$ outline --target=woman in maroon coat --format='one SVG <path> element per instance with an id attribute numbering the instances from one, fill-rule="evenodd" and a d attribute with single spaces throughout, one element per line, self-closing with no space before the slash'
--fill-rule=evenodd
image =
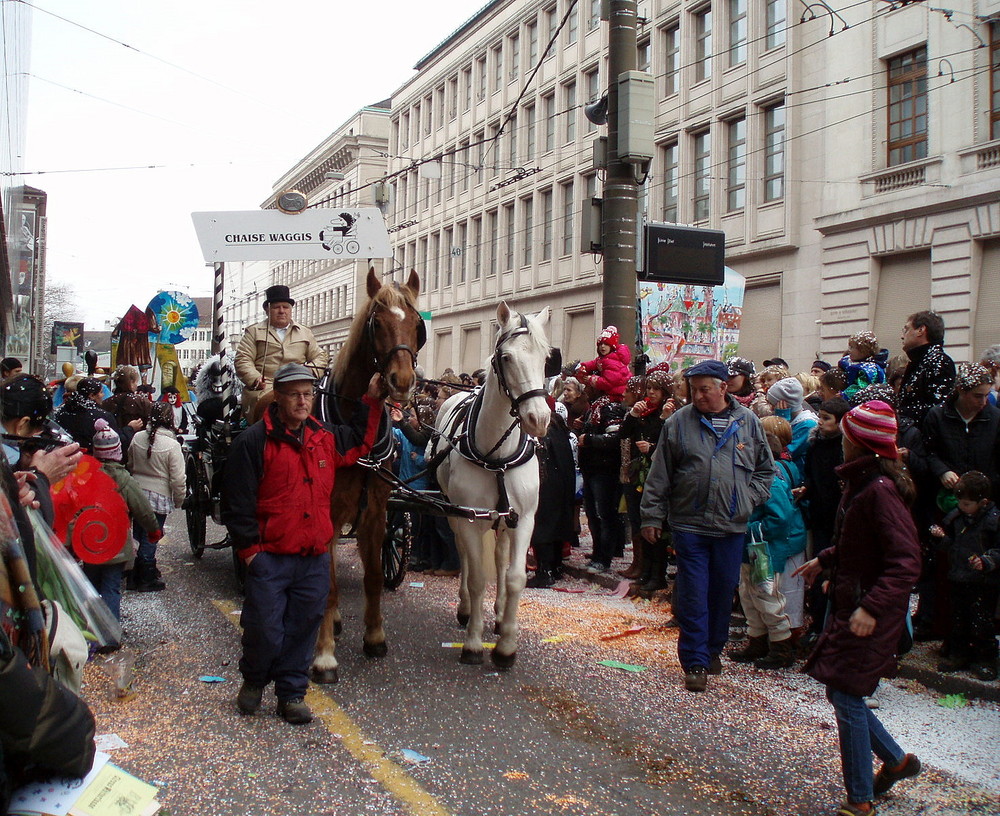
<path id="1" fill-rule="evenodd" d="M 846 485 L 838 512 L 833 545 L 795 571 L 811 583 L 822 569 L 833 569 L 830 590 L 831 609 L 823 632 L 804 670 L 827 686 L 827 696 L 834 707 L 838 726 L 843 772 L 848 799 L 836 813 L 840 816 L 875 813 L 873 798 L 886 792 L 895 782 L 920 773 L 919 758 L 903 752 L 862 698 L 873 693 L 881 677 L 894 677 L 910 594 L 920 572 L 920 548 L 914 523 L 906 505 L 915 497 L 914 485 L 898 465 L 896 417 L 888 404 L 873 400 L 848 411 L 841 422 L 845 463 L 835 470 Z M 884 763 L 873 781 L 872 752 Z"/>

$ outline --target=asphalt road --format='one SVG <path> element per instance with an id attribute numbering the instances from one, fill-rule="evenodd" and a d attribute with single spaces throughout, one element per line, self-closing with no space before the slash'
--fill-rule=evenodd
<path id="1" fill-rule="evenodd" d="M 345 631 L 339 643 L 340 683 L 311 689 L 308 700 L 319 717 L 309 726 L 291 727 L 276 716 L 270 691 L 256 717 L 240 717 L 233 702 L 239 686 L 239 604 L 229 551 L 209 551 L 196 563 L 187 548 L 181 512 L 172 515 L 159 557 L 168 589 L 160 593 L 127 593 L 124 603 L 127 649 L 108 662 L 89 665 L 85 694 L 98 716 L 98 734 L 116 734 L 129 746 L 112 752 L 112 761 L 161 788 L 160 799 L 172 816 L 247 814 L 592 814 L 832 814 L 842 797 L 833 718 L 815 682 L 795 673 L 762 673 L 730 664 L 703 695 L 683 691 L 675 651 L 676 630 L 663 628 L 668 610 L 609 597 L 607 592 L 582 583 L 565 585 L 578 592 L 526 591 L 522 603 L 522 637 L 517 664 L 507 672 L 459 664 L 458 649 L 442 645 L 463 639 L 454 617 L 457 579 L 413 575 L 383 602 L 390 654 L 376 661 L 361 654 L 361 569 L 352 542 L 339 547 Z M 997 813 L 998 792 L 934 767 L 884 801 L 879 813 Z M 118 700 L 111 678 L 128 658 L 135 659 L 130 698 Z M 1000 730 L 1000 714 L 987 708 L 987 726 Z M 602 666 L 603 659 L 638 667 L 640 672 Z M 601 639 L 641 626 L 644 630 L 614 639 Z"/>

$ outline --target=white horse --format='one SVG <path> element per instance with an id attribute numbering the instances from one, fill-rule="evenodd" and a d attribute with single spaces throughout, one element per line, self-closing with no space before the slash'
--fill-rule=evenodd
<path id="1" fill-rule="evenodd" d="M 496 630 L 501 636 L 491 656 L 499 668 L 508 668 L 515 662 L 518 635 L 517 610 L 526 579 L 525 561 L 532 534 L 539 490 L 539 471 L 533 437 L 545 436 L 550 417 L 544 386 L 544 364 L 550 348 L 544 331 L 549 315 L 548 307 L 532 318 L 520 314 L 501 302 L 497 309 L 498 333 L 485 382 L 475 394 L 455 394 L 442 405 L 436 423 L 440 436 L 429 445 L 428 461 L 446 444 L 452 448 L 437 470 L 439 484 L 452 505 L 496 509 L 497 536 L 495 556 L 497 572 Z M 461 560 L 461 581 L 457 618 L 467 631 L 460 662 L 479 665 L 483 660 L 483 598 L 485 587 L 483 537 L 495 521 L 448 517 L 455 535 Z"/>

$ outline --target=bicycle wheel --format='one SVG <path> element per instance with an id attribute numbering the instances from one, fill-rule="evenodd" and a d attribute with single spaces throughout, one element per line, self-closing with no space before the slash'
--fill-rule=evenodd
<path id="1" fill-rule="evenodd" d="M 186 495 L 184 505 L 187 531 L 190 548 L 194 557 L 199 560 L 203 556 L 206 544 L 207 526 L 207 515 L 210 504 L 207 483 L 199 461 L 192 455 L 186 458 Z"/>
<path id="2" fill-rule="evenodd" d="M 382 567 L 384 588 L 394 591 L 402 582 L 406 573 L 412 540 L 412 520 L 410 512 L 401 512 L 390 515 L 382 547 Z"/>

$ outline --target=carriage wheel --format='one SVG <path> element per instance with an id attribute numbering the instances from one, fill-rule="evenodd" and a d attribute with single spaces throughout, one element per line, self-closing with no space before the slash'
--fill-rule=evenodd
<path id="1" fill-rule="evenodd" d="M 234 574 L 236 581 L 238 590 L 242 595 L 245 589 L 246 565 L 236 549 L 232 547 L 232 554 L 234 569 Z"/>
<path id="2" fill-rule="evenodd" d="M 402 582 L 405 576 L 408 564 L 408 560 L 412 539 L 412 519 L 410 511 L 390 514 L 382 549 L 382 567 L 384 587 L 390 590 L 395 590 Z"/>
<path id="3" fill-rule="evenodd" d="M 206 481 L 198 462 L 194 456 L 188 456 L 186 463 L 186 495 L 184 505 L 189 545 L 193 555 L 197 560 L 203 556 L 206 544 L 207 526 L 207 510 L 210 500 Z"/>

